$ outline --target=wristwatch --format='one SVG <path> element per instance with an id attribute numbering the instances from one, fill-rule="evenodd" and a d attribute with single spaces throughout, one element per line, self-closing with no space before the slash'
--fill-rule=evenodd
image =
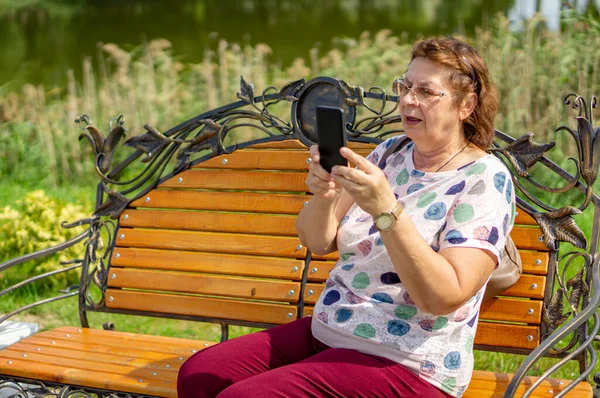
<path id="1" fill-rule="evenodd" d="M 374 219 L 375 226 L 379 231 L 384 232 L 388 231 L 392 229 L 396 223 L 403 210 L 403 208 L 399 201 L 397 201 L 395 207 L 391 211 L 378 214 Z"/>

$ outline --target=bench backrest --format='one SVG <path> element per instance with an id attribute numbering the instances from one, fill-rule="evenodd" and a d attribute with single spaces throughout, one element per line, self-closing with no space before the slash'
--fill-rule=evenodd
<path id="1" fill-rule="evenodd" d="M 130 205 L 120 216 L 120 224 L 112 257 L 106 294 L 106 307 L 113 309 L 190 316 L 236 324 L 270 325 L 286 323 L 301 316 L 302 280 L 306 273 L 307 249 L 301 245 L 295 230 L 295 217 L 308 199 L 306 191 L 307 149 L 298 140 L 275 142 L 243 149 L 202 162 L 166 181 Z"/>
<path id="2" fill-rule="evenodd" d="M 251 146 L 205 160 L 167 180 L 131 204 L 121 215 L 110 266 L 106 294 L 106 308 L 116 312 L 124 311 L 147 315 L 174 316 L 226 324 L 265 326 L 285 323 L 310 314 L 338 257 L 338 253 L 321 256 L 312 255 L 301 244 L 295 232 L 295 217 L 309 197 L 306 186 L 308 148 L 298 140 L 284 140 Z M 548 270 L 555 261 L 556 252 L 549 252 L 541 238 L 542 234 L 534 219 L 520 211 L 512 235 L 523 259 L 523 275 L 517 284 L 498 297 L 483 304 L 475 343 L 478 348 L 522 352 L 528 352 L 539 344 L 543 332 L 540 328 Z M 350 146 L 363 155 L 368 154 L 375 144 L 351 142 Z"/>

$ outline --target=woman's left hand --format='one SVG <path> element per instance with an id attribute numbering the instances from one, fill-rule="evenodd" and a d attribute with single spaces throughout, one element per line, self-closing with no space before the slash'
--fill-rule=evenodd
<path id="1" fill-rule="evenodd" d="M 350 194 L 360 208 L 373 216 L 375 216 L 383 212 L 388 212 L 392 210 L 396 203 L 395 195 L 382 170 L 365 158 L 346 147 L 340 149 L 340 154 L 350 162 L 358 166 L 358 168 L 353 168 L 342 166 L 334 166 L 331 173 L 333 179 L 338 183 Z"/>

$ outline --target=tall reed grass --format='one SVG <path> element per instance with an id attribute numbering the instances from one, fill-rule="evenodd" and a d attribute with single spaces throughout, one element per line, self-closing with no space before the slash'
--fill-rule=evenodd
<path id="1" fill-rule="evenodd" d="M 216 51 L 205 50 L 203 63 L 182 65 L 170 52 L 171 44 L 165 39 L 153 40 L 129 52 L 111 43 L 99 44 L 96 59 L 83 59 L 81 80 L 76 80 L 73 70 L 67 71 L 68 86 L 52 90 L 41 86 L 26 85 L 18 92 L 0 93 L 0 179 L 5 178 L 34 187 L 51 187 L 75 181 L 90 182 L 94 179 L 90 150 L 76 141 L 80 128 L 72 122 L 77 115 L 85 113 L 92 116 L 96 125 L 104 126 L 109 119 L 124 113 L 130 135 L 139 133 L 146 122 L 164 130 L 192 116 L 235 100 L 241 75 L 254 84 L 258 93 L 270 85 L 278 87 L 293 79 L 329 75 L 363 87 L 380 86 L 387 89 L 394 78 L 403 73 L 408 63 L 411 44 L 402 37 L 392 36 L 389 31 L 383 30 L 374 34 L 366 32 L 359 37 L 338 39 L 334 50 L 322 55 L 316 47 L 308 59 L 298 58 L 291 66 L 284 68 L 270 61 L 271 49 L 265 44 L 242 46 L 221 41 Z M 508 20 L 499 14 L 489 30 L 480 30 L 469 41 L 484 54 L 501 94 L 501 108 L 496 122 L 497 128 L 516 136 L 532 130 L 539 142 L 554 138 L 568 146 L 565 134 L 555 137 L 554 129 L 572 119 L 560 101 L 569 91 L 588 96 L 599 91 L 600 53 L 593 50 L 600 47 L 600 26 L 594 19 L 565 14 L 560 34 L 547 31 L 541 18 L 534 18 L 526 23 L 521 31 L 511 31 Z"/>

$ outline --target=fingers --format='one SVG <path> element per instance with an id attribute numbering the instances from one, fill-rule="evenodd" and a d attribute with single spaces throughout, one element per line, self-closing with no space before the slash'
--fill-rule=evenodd
<path id="1" fill-rule="evenodd" d="M 309 178 L 311 174 L 313 174 L 320 179 L 324 181 L 331 181 L 331 175 L 326 171 L 322 167 L 319 162 L 320 160 L 320 156 L 317 145 L 310 146 Z"/>
<path id="2" fill-rule="evenodd" d="M 346 184 L 355 184 L 362 185 L 366 183 L 372 173 L 372 165 L 370 161 L 346 147 L 342 147 L 340 153 L 348 160 L 358 167 L 333 166 L 331 174 L 332 174 L 334 180 L 346 188 Z"/>
<path id="3" fill-rule="evenodd" d="M 309 149 L 309 153 L 310 153 L 309 157 L 312 161 L 314 163 L 319 163 L 320 159 L 320 155 L 318 150 L 318 146 L 316 145 L 312 145 Z"/>
<path id="4" fill-rule="evenodd" d="M 340 153 L 348 160 L 352 163 L 357 165 L 357 168 L 338 166 L 333 167 L 331 175 L 334 181 L 348 193 L 362 209 L 370 214 L 377 214 L 381 213 L 383 208 L 387 208 L 389 204 L 395 200 L 394 194 L 385 174 L 379 167 L 373 164 L 367 159 L 359 155 L 347 148 L 342 148 Z"/>
<path id="5" fill-rule="evenodd" d="M 309 191 L 315 195 L 326 198 L 335 196 L 341 187 L 333 180 L 331 174 L 324 170 L 319 163 L 320 157 L 317 144 L 310 147 L 309 166 L 309 172 L 305 182 L 309 189 Z"/>
<path id="6" fill-rule="evenodd" d="M 334 167 L 331 174 L 333 181 L 340 185 L 345 189 L 352 191 L 354 191 L 360 187 L 365 185 L 369 183 L 368 180 L 369 179 L 368 175 L 360 170 L 347 167 Z"/>
<path id="7" fill-rule="evenodd" d="M 340 150 L 341 155 L 345 158 L 350 162 L 356 165 L 359 169 L 368 174 L 372 173 L 374 169 L 378 169 L 378 167 L 372 164 L 369 160 L 346 147 L 342 147 Z"/>

